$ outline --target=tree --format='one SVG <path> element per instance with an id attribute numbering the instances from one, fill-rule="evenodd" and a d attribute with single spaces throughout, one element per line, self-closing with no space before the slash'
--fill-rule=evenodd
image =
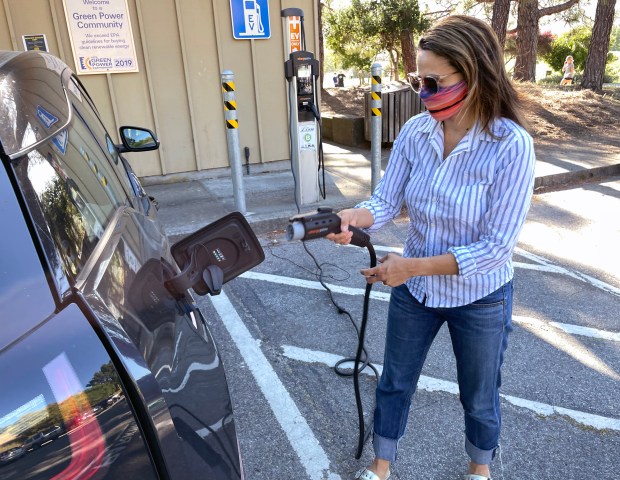
<path id="1" fill-rule="evenodd" d="M 92 378 L 86 387 L 93 387 L 97 385 L 108 384 L 115 386 L 119 384 L 120 380 L 116 371 L 111 361 L 101 366 L 100 370 L 94 373 Z"/>
<path id="2" fill-rule="evenodd" d="M 555 36 L 550 31 L 540 33 L 537 42 L 537 56 L 543 58 L 547 57 L 553 49 L 554 44 L 557 40 Z M 514 59 L 517 53 L 516 40 L 517 36 L 515 32 L 507 33 L 504 46 L 504 52 L 506 59 Z"/>
<path id="3" fill-rule="evenodd" d="M 430 23 L 420 12 L 418 0 L 371 0 L 369 4 L 371 17 L 375 11 L 377 21 L 374 25 L 377 33 L 385 41 L 389 41 L 393 51 L 402 56 L 403 65 L 405 73 L 416 71 L 416 51 L 413 40 L 414 35 L 421 33 L 429 27 Z M 395 65 L 395 79 L 398 79 L 398 61 Z"/>
<path id="4" fill-rule="evenodd" d="M 510 6 L 511 0 L 495 0 L 493 4 L 493 10 L 491 26 L 495 32 L 502 47 L 504 47 L 506 38 L 507 27 L 510 11 Z"/>
<path id="5" fill-rule="evenodd" d="M 573 56 L 574 64 L 577 71 L 583 71 L 591 42 L 591 33 L 589 27 L 581 27 L 572 30 L 558 37 L 552 42 L 551 47 L 548 52 L 541 55 L 541 58 L 552 68 L 556 71 L 561 71 L 562 67 L 567 56 L 569 55 Z"/>
<path id="6" fill-rule="evenodd" d="M 592 36 L 589 49 L 581 85 L 584 88 L 588 88 L 597 91 L 601 91 L 610 42 L 610 37 L 613 25 L 616 0 L 598 0 Z"/>
<path id="7" fill-rule="evenodd" d="M 338 10 L 332 9 L 324 13 L 326 43 L 342 61 L 343 67 L 369 70 L 376 55 L 382 51 L 388 52 L 392 60 L 396 79 L 398 79 L 398 69 L 401 58 L 406 72 L 415 70 L 415 49 L 412 37 L 427 29 L 430 24 L 420 12 L 417 0 L 352 0 L 349 6 Z"/>
<path id="8" fill-rule="evenodd" d="M 517 50 L 516 59 L 513 77 L 518 80 L 535 82 L 536 64 L 536 60 L 539 24 L 540 18 L 550 15 L 557 14 L 566 10 L 577 4 L 579 0 L 569 0 L 560 4 L 542 8 L 539 8 L 538 0 L 520 0 L 518 7 L 517 34 Z"/>
<path id="9" fill-rule="evenodd" d="M 354 6 L 359 5 L 360 0 L 353 0 L 353 5 L 340 9 L 328 9 L 323 12 L 325 43 L 334 53 L 343 68 L 354 68 L 368 71 L 376 55 L 381 49 L 380 39 L 367 37 L 364 30 L 364 20 L 357 13 Z"/>

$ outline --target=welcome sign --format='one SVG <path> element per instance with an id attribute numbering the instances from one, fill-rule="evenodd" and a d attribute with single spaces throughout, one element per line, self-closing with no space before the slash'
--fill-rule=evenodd
<path id="1" fill-rule="evenodd" d="M 76 73 L 81 74 L 125 73 L 139 71 L 136 56 L 127 4 L 127 0 L 63 0 L 64 6 L 76 67 Z"/>

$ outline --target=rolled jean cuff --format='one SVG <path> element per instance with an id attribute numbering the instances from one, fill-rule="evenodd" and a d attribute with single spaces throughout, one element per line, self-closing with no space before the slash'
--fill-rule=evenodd
<path id="1" fill-rule="evenodd" d="M 398 444 L 398 440 L 389 438 L 383 437 L 374 432 L 373 433 L 373 444 L 375 456 L 377 458 L 385 460 L 392 462 L 395 462 L 397 457 Z"/>
<path id="2" fill-rule="evenodd" d="M 490 450 L 483 450 L 475 446 L 467 439 L 465 441 L 465 449 L 472 462 L 483 465 L 489 465 L 494 458 L 496 447 Z"/>

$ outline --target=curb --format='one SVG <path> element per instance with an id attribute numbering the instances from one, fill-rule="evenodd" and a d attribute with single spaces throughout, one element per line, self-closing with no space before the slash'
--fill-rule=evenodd
<path id="1" fill-rule="evenodd" d="M 620 175 L 620 164 L 601 167 L 597 167 L 575 171 L 536 177 L 534 185 L 534 194 L 543 193 L 550 190 L 556 190 L 562 187 L 568 187 L 575 183 L 586 182 L 590 180 L 597 180 Z"/>

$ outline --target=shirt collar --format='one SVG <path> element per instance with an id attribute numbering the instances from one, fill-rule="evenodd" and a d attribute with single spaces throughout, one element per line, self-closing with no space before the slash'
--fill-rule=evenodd
<path id="1" fill-rule="evenodd" d="M 455 153 L 462 151 L 470 151 L 475 148 L 477 142 L 496 142 L 501 140 L 512 132 L 508 120 L 502 118 L 490 122 L 489 131 L 483 130 L 479 121 L 476 122 L 472 128 L 465 136 L 466 142 L 456 149 Z M 436 139 L 443 138 L 442 126 L 441 123 L 434 119 L 427 113 L 423 118 L 423 120 L 419 126 L 419 132 L 429 134 L 430 137 Z"/>
<path id="2" fill-rule="evenodd" d="M 512 129 L 507 124 L 509 120 L 502 118 L 491 121 L 489 129 L 491 133 L 482 130 L 481 126 L 479 121 L 476 121 L 472 130 L 473 134 L 471 138 L 480 137 L 480 140 L 491 141 L 497 141 L 510 133 Z M 431 134 L 435 133 L 441 129 L 441 123 L 431 117 L 429 113 L 425 112 L 421 119 L 422 121 L 418 128 L 419 132 Z"/>

